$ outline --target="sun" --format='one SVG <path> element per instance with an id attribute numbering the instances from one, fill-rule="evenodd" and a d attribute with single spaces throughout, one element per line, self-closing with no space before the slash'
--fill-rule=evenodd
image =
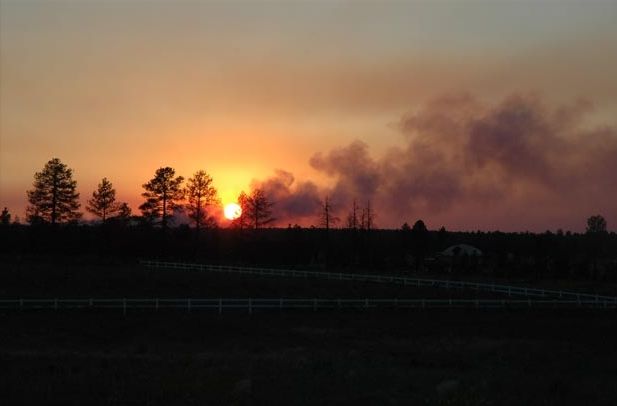
<path id="1" fill-rule="evenodd" d="M 229 220 L 234 220 L 238 218 L 242 213 L 242 208 L 236 203 L 228 203 L 224 208 L 224 216 Z"/>

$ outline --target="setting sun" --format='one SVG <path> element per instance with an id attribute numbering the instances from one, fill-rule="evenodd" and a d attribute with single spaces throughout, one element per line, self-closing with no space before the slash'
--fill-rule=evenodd
<path id="1" fill-rule="evenodd" d="M 236 203 L 230 203 L 224 206 L 224 215 L 226 219 L 230 220 L 234 220 L 238 218 L 242 214 L 242 210 L 240 206 Z"/>

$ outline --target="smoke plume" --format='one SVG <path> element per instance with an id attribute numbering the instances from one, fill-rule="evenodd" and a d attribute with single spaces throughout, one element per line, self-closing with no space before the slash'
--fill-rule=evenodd
<path id="1" fill-rule="evenodd" d="M 593 105 L 581 100 L 562 106 L 550 107 L 537 95 L 512 95 L 495 104 L 485 104 L 468 94 L 439 97 L 418 110 L 402 117 L 396 125 L 402 136 L 402 145 L 391 147 L 382 157 L 372 157 L 367 143 L 357 141 L 325 153 L 316 153 L 310 159 L 311 167 L 335 180 L 332 188 L 321 188 L 311 182 L 296 182 L 292 174 L 279 170 L 273 178 L 253 183 L 265 189 L 276 205 L 276 213 L 283 222 L 305 222 L 318 216 L 321 200 L 327 195 L 343 218 L 355 198 L 361 205 L 370 200 L 377 214 L 377 225 L 384 227 L 399 227 L 403 222 L 423 218 L 436 227 L 444 225 L 456 228 L 498 228 L 514 230 L 557 228 L 581 229 L 587 215 L 602 212 L 609 221 L 617 222 L 617 148 L 617 131 L 614 127 L 588 124 Z"/>

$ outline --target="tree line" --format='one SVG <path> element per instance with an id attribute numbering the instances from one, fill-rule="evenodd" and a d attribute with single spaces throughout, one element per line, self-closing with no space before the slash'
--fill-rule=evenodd
<path id="1" fill-rule="evenodd" d="M 142 185 L 144 202 L 138 207 L 142 216 L 134 216 L 128 204 L 117 200 L 115 190 L 110 180 L 104 176 L 88 200 L 85 209 L 104 223 L 110 222 L 126 224 L 133 219 L 149 225 L 160 225 L 163 229 L 167 229 L 178 211 L 185 213 L 192 224 L 197 230 L 216 227 L 217 223 L 213 208 L 221 204 L 217 190 L 213 185 L 213 178 L 204 170 L 197 171 L 185 182 L 184 176 L 176 176 L 175 170 L 170 167 L 161 167 L 156 170 L 152 179 Z M 33 225 L 48 224 L 74 223 L 82 218 L 80 194 L 77 190 L 77 183 L 73 178 L 73 170 L 56 157 L 46 163 L 41 171 L 34 174 L 33 188 L 27 191 L 28 206 L 26 210 L 27 222 Z M 262 189 L 256 187 L 249 193 L 242 191 L 237 198 L 241 211 L 240 216 L 231 222 L 231 226 L 240 229 L 259 229 L 271 225 L 275 220 L 273 213 L 274 204 Z M 326 197 L 323 209 L 326 218 L 320 216 L 318 224 L 327 228 L 340 220 L 332 215 L 330 205 Z M 2 222 L 10 223 L 10 214 L 6 207 L 2 214 Z M 353 228 L 365 223 L 363 213 L 362 222 L 353 220 Z M 354 201 L 354 215 L 357 207 Z M 370 210 L 368 224 L 370 229 Z"/>
<path id="2" fill-rule="evenodd" d="M 188 217 L 197 229 L 211 227 L 216 224 L 216 220 L 210 213 L 211 207 L 220 203 L 217 190 L 213 185 L 213 179 L 206 171 L 200 170 L 194 173 L 184 185 L 184 177 L 175 175 L 175 170 L 170 167 L 161 167 L 155 171 L 154 177 L 142 185 L 144 202 L 139 206 L 141 217 L 133 216 L 129 204 L 117 200 L 114 186 L 107 178 L 103 178 L 88 200 L 85 209 L 105 223 L 109 221 L 124 223 L 136 218 L 145 223 L 153 225 L 158 224 L 165 229 L 169 226 L 175 211 L 180 210 L 185 211 Z M 28 205 L 26 210 L 27 220 L 30 224 L 57 224 L 78 221 L 82 216 L 79 199 L 80 195 L 77 191 L 77 183 L 73 178 L 73 170 L 56 157 L 47 162 L 41 171 L 34 174 L 33 188 L 27 191 Z"/>
<path id="3" fill-rule="evenodd" d="M 117 201 L 116 192 L 111 182 L 104 176 L 88 200 L 85 209 L 105 223 L 109 221 L 126 224 L 133 219 L 149 225 L 159 225 L 164 229 L 168 228 L 176 212 L 181 211 L 186 213 L 189 220 L 198 231 L 203 228 L 213 228 L 218 225 L 212 209 L 221 203 L 217 190 L 213 185 L 213 178 L 204 170 L 199 170 L 190 177 L 184 186 L 184 177 L 176 175 L 172 167 L 161 167 L 156 170 L 153 178 L 142 185 L 144 191 L 141 196 L 146 200 L 138 207 L 142 216 L 133 216 L 131 209 L 126 202 Z M 76 182 L 73 178 L 73 170 L 56 157 L 46 163 L 41 171 L 34 174 L 33 188 L 27 191 L 28 206 L 26 210 L 27 220 L 31 225 L 68 223 L 78 221 L 82 216 Z M 261 188 L 255 188 L 248 194 L 242 191 L 236 199 L 242 211 L 239 216 L 230 223 L 232 227 L 240 229 L 258 229 L 271 225 L 275 220 L 273 213 L 274 204 Z M 352 230 L 370 230 L 375 228 L 375 212 L 369 199 L 361 209 L 355 199 L 343 227 Z M 327 195 L 321 205 L 317 220 L 318 227 L 328 230 L 341 221 L 337 215 Z M 606 233 L 607 227 L 606 221 L 600 214 L 587 218 L 587 232 L 593 234 Z M 0 224 L 6 225 L 10 224 L 11 215 L 5 206 L 0 215 Z M 423 222 L 420 220 L 413 226 L 426 229 Z M 409 229 L 409 224 L 403 223 L 402 230 Z"/>

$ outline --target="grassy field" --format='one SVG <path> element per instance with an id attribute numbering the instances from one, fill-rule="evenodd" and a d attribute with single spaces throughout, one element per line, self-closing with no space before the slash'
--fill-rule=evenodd
<path id="1" fill-rule="evenodd" d="M 125 316 L 120 312 L 83 310 L 10 312 L 0 313 L 0 405 L 348 405 L 367 404 L 390 405 L 616 405 L 617 401 L 617 317 L 614 311 L 435 311 L 320 311 L 256 312 L 252 317 L 240 311 L 218 315 L 204 312 L 160 311 L 131 311 Z M 238 275 L 172 271 L 148 271 L 136 265 L 48 264 L 40 263 L 6 267 L 0 273 L 0 298 L 83 297 L 259 297 L 424 298 L 491 297 L 485 293 L 376 284 L 371 283 L 312 279 L 262 278 Z"/>
<path id="2" fill-rule="evenodd" d="M 134 313 L 124 317 L 118 314 L 77 312 L 67 313 L 8 313 L 0 316 L 0 362 L 2 366 L 0 393 L 2 404 L 71 405 L 162 405 L 177 404 L 222 405 L 314 405 L 369 404 L 402 405 L 425 404 L 448 405 L 572 405 L 590 404 L 614 405 L 617 400 L 617 318 L 615 313 L 493 312 L 320 312 L 222 316 L 170 313 Z"/>
<path id="3" fill-rule="evenodd" d="M 216 298 L 220 297 L 235 298 L 259 297 L 264 298 L 400 298 L 496 298 L 502 295 L 472 290 L 450 290 L 354 281 L 343 281 L 308 278 L 263 277 L 236 274 L 173 270 L 148 270 L 138 265 L 103 265 L 29 264 L 4 272 L 0 272 L 0 298 L 88 298 L 92 297 L 105 298 L 190 298 Z"/>

